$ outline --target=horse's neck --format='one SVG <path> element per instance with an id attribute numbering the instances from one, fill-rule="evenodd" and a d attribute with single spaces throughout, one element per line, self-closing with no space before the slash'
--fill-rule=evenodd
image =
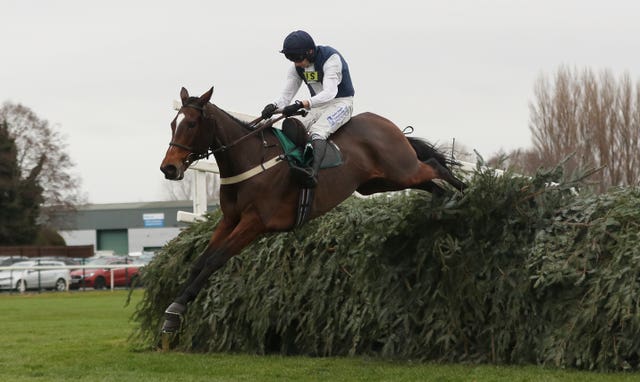
<path id="1" fill-rule="evenodd" d="M 212 127 L 214 130 L 214 135 L 212 146 L 216 160 L 221 172 L 221 177 L 232 176 L 241 171 L 245 171 L 245 167 L 254 165 L 250 154 L 259 151 L 260 140 L 255 139 L 249 139 L 243 140 L 236 145 L 233 143 L 239 140 L 250 132 L 248 129 L 214 104 L 209 104 L 207 110 Z M 222 146 L 227 146 L 226 150 L 218 150 Z"/>

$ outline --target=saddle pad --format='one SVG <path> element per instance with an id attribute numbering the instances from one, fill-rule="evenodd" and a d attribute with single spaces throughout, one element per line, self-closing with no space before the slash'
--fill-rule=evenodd
<path id="1" fill-rule="evenodd" d="M 288 162 L 292 163 L 298 166 L 309 166 L 313 159 L 312 149 L 310 145 L 303 146 L 296 146 L 288 136 L 281 130 L 273 127 L 272 130 L 280 142 L 285 153 L 284 155 Z M 343 162 L 340 149 L 333 141 L 329 140 L 321 166 L 322 169 L 340 166 Z"/>

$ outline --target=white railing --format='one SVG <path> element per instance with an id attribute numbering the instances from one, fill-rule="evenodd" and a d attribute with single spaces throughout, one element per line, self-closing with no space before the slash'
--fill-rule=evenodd
<path id="1" fill-rule="evenodd" d="M 207 209 L 207 190 L 206 177 L 207 173 L 212 173 L 219 174 L 219 170 L 216 163 L 203 161 L 198 161 L 190 166 L 188 170 L 191 170 L 195 173 L 193 179 L 192 186 L 193 208 L 193 212 L 179 211 L 177 213 L 177 219 L 178 221 L 190 223 L 199 220 L 204 220 L 203 216 Z"/>
<path id="2" fill-rule="evenodd" d="M 458 161 L 456 162 L 460 163 L 460 168 L 463 172 L 468 173 L 473 173 L 476 169 L 478 164 L 464 161 Z M 497 169 L 485 166 L 481 166 L 481 170 L 485 171 L 488 170 L 493 170 L 496 175 L 501 176 L 505 173 L 505 170 Z"/>

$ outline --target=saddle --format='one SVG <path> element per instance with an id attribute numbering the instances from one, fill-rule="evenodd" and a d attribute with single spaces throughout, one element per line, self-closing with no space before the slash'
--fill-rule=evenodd
<path id="1" fill-rule="evenodd" d="M 296 119 L 288 118 L 283 121 L 281 130 L 273 128 L 273 131 L 278 138 L 285 152 L 284 156 L 290 166 L 305 167 L 309 166 L 313 158 L 312 148 L 308 143 L 310 138 L 301 122 Z M 335 167 L 342 165 L 343 161 L 340 149 L 332 140 L 328 140 L 325 155 L 321 164 L 320 169 Z"/>
<path id="2" fill-rule="evenodd" d="M 313 159 L 313 155 L 311 145 L 306 142 L 309 142 L 309 137 L 302 123 L 296 119 L 288 118 L 283 121 L 282 130 L 273 128 L 274 133 L 279 140 L 285 152 L 284 157 L 287 161 L 290 167 L 308 167 L 311 163 Z M 295 226 L 300 226 L 307 221 L 310 213 L 316 189 L 303 187 L 300 191 L 298 203 L 298 211 Z M 332 141 L 328 139 L 325 154 L 319 169 L 335 167 L 342 165 L 343 161 L 339 147 Z"/>

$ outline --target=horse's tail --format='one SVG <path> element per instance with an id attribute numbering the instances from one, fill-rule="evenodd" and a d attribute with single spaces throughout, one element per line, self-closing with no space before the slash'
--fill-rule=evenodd
<path id="1" fill-rule="evenodd" d="M 406 137 L 409 141 L 411 145 L 416 153 L 419 160 L 423 162 L 433 158 L 434 159 L 443 166 L 448 169 L 451 169 L 452 166 L 458 166 L 461 164 L 453 158 L 447 158 L 444 153 L 440 152 L 434 145 L 423 139 L 414 137 Z"/>

